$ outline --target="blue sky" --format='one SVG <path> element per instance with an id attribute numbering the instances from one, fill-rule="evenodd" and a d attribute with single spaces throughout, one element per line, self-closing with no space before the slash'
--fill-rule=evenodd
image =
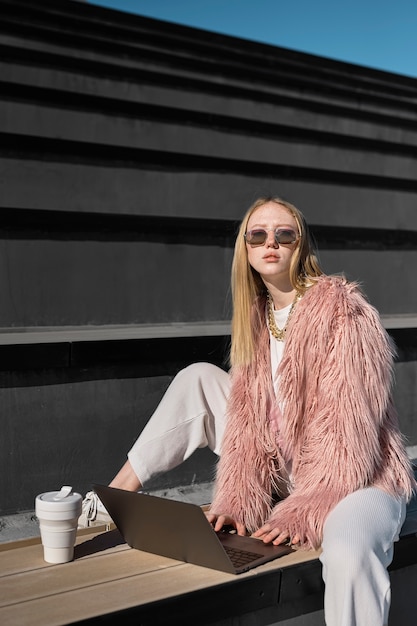
<path id="1" fill-rule="evenodd" d="M 182 24 L 220 33 L 257 41 L 386 71 L 417 77 L 417 0 L 330 0 L 220 0 L 87 0 L 92 4 Z"/>

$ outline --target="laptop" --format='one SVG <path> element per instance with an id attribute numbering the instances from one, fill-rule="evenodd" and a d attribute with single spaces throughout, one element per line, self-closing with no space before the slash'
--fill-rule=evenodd
<path id="1" fill-rule="evenodd" d="M 104 505 L 127 544 L 133 548 L 228 573 L 239 574 L 289 553 L 293 550 L 289 545 L 273 546 L 253 537 L 244 537 L 225 531 L 215 532 L 199 505 L 167 499 L 138 492 L 131 492 L 94 483 L 93 488 Z"/>

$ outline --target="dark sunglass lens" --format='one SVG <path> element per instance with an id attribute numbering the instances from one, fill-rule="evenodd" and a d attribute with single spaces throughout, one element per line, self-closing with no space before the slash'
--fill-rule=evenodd
<path id="1" fill-rule="evenodd" d="M 295 242 L 297 238 L 297 237 L 296 233 L 292 230 L 281 229 L 276 231 L 275 236 L 277 243 L 282 244 L 290 244 Z"/>
<path id="2" fill-rule="evenodd" d="M 254 245 L 262 245 L 266 240 L 267 235 L 266 231 L 262 230 L 252 230 L 247 232 L 246 239 L 249 244 Z"/>

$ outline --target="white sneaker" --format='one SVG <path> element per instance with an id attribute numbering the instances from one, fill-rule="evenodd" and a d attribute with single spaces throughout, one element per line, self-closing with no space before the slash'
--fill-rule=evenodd
<path id="1" fill-rule="evenodd" d="M 90 491 L 86 495 L 82 503 L 82 513 L 78 521 L 78 528 L 84 528 L 101 525 L 105 525 L 109 530 L 112 519 L 104 506 L 94 491 Z"/>

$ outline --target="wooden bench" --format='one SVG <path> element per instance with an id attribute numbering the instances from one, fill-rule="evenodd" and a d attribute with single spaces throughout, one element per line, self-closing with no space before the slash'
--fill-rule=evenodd
<path id="1" fill-rule="evenodd" d="M 53 565 L 44 562 L 39 538 L 0 545 L 0 623 L 4 626 L 39 624 L 51 626 L 74 623 L 93 624 L 98 623 L 149 624 L 214 625 L 279 624 L 283 626 L 323 626 L 323 585 L 319 552 L 298 551 L 241 575 L 236 576 L 131 549 L 125 543 L 116 529 L 105 532 L 103 528 L 79 530 L 73 563 Z M 412 501 L 400 540 L 395 546 L 395 555 L 390 570 L 393 592 L 390 626 L 416 626 L 417 600 L 414 590 L 417 580 L 417 504 Z"/>

